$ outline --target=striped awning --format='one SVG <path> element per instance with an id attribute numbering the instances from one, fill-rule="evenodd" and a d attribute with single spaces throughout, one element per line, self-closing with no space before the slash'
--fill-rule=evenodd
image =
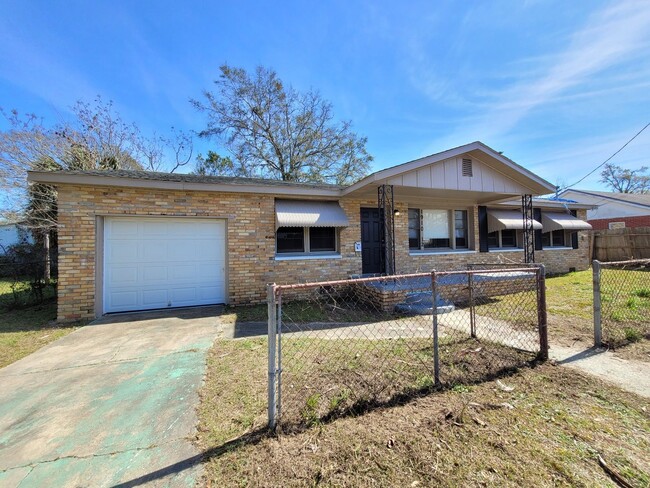
<path id="1" fill-rule="evenodd" d="M 544 232 L 559 230 L 577 231 L 580 230 L 589 230 L 593 228 L 590 224 L 567 213 L 560 213 L 542 212 L 542 223 Z"/>
<path id="2" fill-rule="evenodd" d="M 513 210 L 492 210 L 488 209 L 487 213 L 488 217 L 488 232 L 492 232 L 511 229 L 520 230 L 524 230 L 524 222 L 522 212 Z M 538 230 L 542 229 L 542 225 L 539 221 L 533 220 L 533 229 Z"/>
<path id="3" fill-rule="evenodd" d="M 345 213 L 338 203 L 334 201 L 287 200 L 275 200 L 276 226 L 276 230 L 280 227 L 346 227 L 350 224 Z"/>

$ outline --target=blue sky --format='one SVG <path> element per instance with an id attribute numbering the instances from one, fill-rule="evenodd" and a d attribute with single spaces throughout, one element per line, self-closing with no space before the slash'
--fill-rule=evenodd
<path id="1" fill-rule="evenodd" d="M 333 104 L 337 118 L 351 119 L 357 132 L 368 137 L 368 147 L 376 170 L 479 139 L 552 182 L 564 185 L 574 183 L 615 151 L 650 120 L 650 1 L 456 1 L 390 2 L 368 1 L 279 2 L 101 1 L 64 1 L 4 0 L 0 22 L 0 107 L 39 114 L 52 121 L 69 116 L 69 108 L 78 99 L 92 100 L 98 94 L 113 101 L 124 119 L 134 121 L 147 133 L 166 133 L 171 126 L 189 130 L 202 130 L 206 120 L 188 103 L 212 84 L 222 63 L 251 69 L 260 64 L 275 68 L 282 79 L 299 89 L 317 88 Z M 650 164 L 650 128 L 611 162 L 631 169 Z M 597 172 L 578 187 L 601 188 Z M 199 150 L 219 149 L 216 142 L 199 141 Z"/>

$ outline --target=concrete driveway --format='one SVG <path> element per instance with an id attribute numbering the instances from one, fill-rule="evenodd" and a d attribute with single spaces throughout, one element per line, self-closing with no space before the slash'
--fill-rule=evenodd
<path id="1" fill-rule="evenodd" d="M 195 410 L 199 400 L 197 392 L 204 377 L 206 355 L 219 331 L 218 307 L 209 307 L 182 311 L 114 316 L 82 328 L 0 371 L 0 487 L 161 486 L 193 486 L 200 470 L 200 454 L 192 444 L 197 420 Z"/>

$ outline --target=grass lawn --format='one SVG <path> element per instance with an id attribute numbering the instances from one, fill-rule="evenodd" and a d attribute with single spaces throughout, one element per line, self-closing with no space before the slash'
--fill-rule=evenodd
<path id="1" fill-rule="evenodd" d="M 360 417 L 345 416 L 288 434 L 268 435 L 264 429 L 266 422 L 266 343 L 264 339 L 217 341 L 208 359 L 208 373 L 201 394 L 199 444 L 206 454 L 206 486 L 214 486 L 503 486 L 616 486 L 598 463 L 598 454 L 634 486 L 650 486 L 650 407 L 647 401 L 572 370 L 546 364 L 501 378 L 501 385 L 491 381 L 414 398 L 401 404 L 374 409 Z"/>
<path id="2" fill-rule="evenodd" d="M 29 295 L 27 284 L 23 283 L 19 285 L 18 307 L 15 304 L 11 288 L 12 282 L 5 279 L 0 279 L 0 367 L 3 367 L 35 351 L 45 345 L 73 331 L 79 324 L 72 325 L 68 324 L 63 326 L 55 323 L 56 315 L 56 302 L 53 289 L 46 289 L 44 299 L 42 303 L 27 306 Z"/>

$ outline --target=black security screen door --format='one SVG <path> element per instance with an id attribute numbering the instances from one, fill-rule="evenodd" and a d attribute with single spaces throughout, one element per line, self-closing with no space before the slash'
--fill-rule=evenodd
<path id="1" fill-rule="evenodd" d="M 377 208 L 360 208 L 361 216 L 360 220 L 361 226 L 362 258 L 362 273 L 384 273 L 385 271 L 382 266 L 382 254 L 383 250 L 382 241 L 382 222 L 380 210 Z"/>

